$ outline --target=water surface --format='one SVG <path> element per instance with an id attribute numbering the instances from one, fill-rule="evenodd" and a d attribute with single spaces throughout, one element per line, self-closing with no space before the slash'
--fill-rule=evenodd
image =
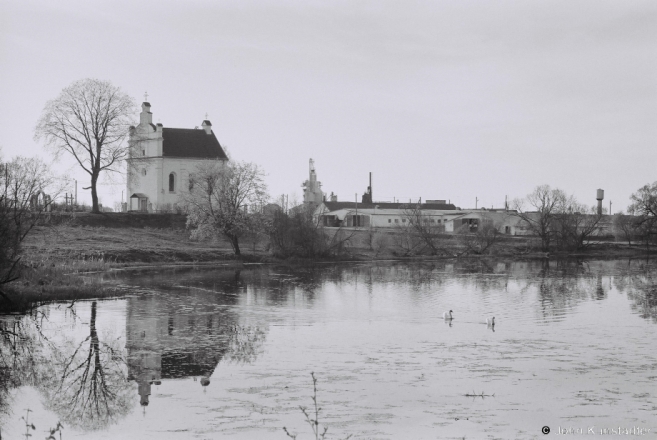
<path id="1" fill-rule="evenodd" d="M 46 429 L 64 422 L 63 438 L 139 439 L 232 438 L 286 439 L 283 426 L 300 439 L 314 437 L 299 406 L 312 408 L 313 385 L 310 373 L 315 372 L 321 424 L 329 427 L 327 438 L 387 439 L 408 438 L 544 438 L 540 428 L 548 425 L 556 436 L 560 427 L 584 430 L 635 426 L 657 432 L 656 370 L 657 366 L 657 269 L 647 262 L 619 261 L 400 263 L 333 265 L 298 269 L 256 265 L 242 269 L 172 268 L 111 274 L 123 284 L 129 295 L 118 299 L 44 305 L 28 316 L 3 317 L 1 416 L 2 436 L 17 438 L 25 431 L 25 409 L 37 429 L 33 438 L 46 437 Z M 442 320 L 443 311 L 454 310 L 452 323 Z M 495 327 L 485 325 L 486 317 L 496 318 Z"/>

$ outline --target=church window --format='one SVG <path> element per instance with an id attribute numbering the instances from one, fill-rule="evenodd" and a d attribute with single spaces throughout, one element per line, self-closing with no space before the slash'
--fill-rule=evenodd
<path id="1" fill-rule="evenodd" d="M 146 152 L 145 149 L 142 149 L 142 156 L 146 156 Z"/>
<path id="2" fill-rule="evenodd" d="M 194 175 L 192 174 L 190 174 L 189 177 L 188 187 L 189 191 L 192 191 L 194 187 Z"/>
<path id="3" fill-rule="evenodd" d="M 175 173 L 171 172 L 169 176 L 169 192 L 175 192 Z"/>
<path id="4" fill-rule="evenodd" d="M 147 171 L 144 167 L 142 170 L 142 175 L 145 176 L 147 175 Z"/>

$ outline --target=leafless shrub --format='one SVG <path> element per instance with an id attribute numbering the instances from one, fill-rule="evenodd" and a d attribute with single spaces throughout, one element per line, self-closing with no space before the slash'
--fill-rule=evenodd
<path id="1" fill-rule="evenodd" d="M 465 224 L 457 231 L 457 239 L 460 245 L 465 249 L 465 253 L 483 254 L 490 250 L 499 240 L 502 234 L 499 231 L 498 225 L 488 218 L 483 217 L 476 232 L 470 232 L 469 225 Z"/>
<path id="2" fill-rule="evenodd" d="M 311 372 L 311 376 L 313 381 L 313 396 L 311 397 L 313 402 L 313 407 L 310 414 L 307 407 L 301 406 L 299 408 L 305 416 L 305 420 L 311 428 L 314 434 L 315 440 L 325 439 L 328 430 L 328 426 L 324 425 L 323 429 L 321 428 L 319 418 L 320 420 L 320 413 L 322 409 L 318 404 L 317 397 L 317 379 L 314 374 L 314 372 Z M 297 438 L 298 434 L 291 434 L 286 427 L 282 427 L 287 436 L 293 439 Z M 349 435 L 342 440 L 347 440 L 353 436 Z"/>
<path id="3" fill-rule="evenodd" d="M 343 255 L 356 235 L 356 231 L 342 228 L 332 229 L 324 228 L 320 217 L 315 217 L 313 207 L 300 205 L 290 210 L 290 214 L 278 211 L 274 213 L 269 229 L 269 236 L 273 254 L 280 257 L 287 258 L 292 256 L 306 258 L 317 258 Z"/>

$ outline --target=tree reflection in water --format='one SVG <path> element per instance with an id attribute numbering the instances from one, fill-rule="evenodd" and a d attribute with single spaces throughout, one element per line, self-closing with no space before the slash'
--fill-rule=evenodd
<path id="1" fill-rule="evenodd" d="M 7 414 L 11 408 L 12 389 L 25 385 L 37 385 L 43 373 L 44 358 L 37 329 L 26 324 L 26 320 L 16 316 L 7 316 L 0 320 L 0 335 L 2 339 L 0 346 L 0 413 Z"/>
<path id="2" fill-rule="evenodd" d="M 614 277 L 614 285 L 620 291 L 626 293 L 628 298 L 632 301 L 631 308 L 643 318 L 650 320 L 657 325 L 657 278 L 655 275 L 654 265 L 648 264 L 640 263 L 633 267 L 628 264 L 628 276 Z"/>
<path id="3" fill-rule="evenodd" d="M 102 341 L 99 337 L 96 325 L 97 305 L 95 300 L 91 305 L 91 315 L 89 323 L 89 334 L 80 344 L 64 339 L 52 353 L 51 374 L 43 382 L 41 388 L 45 396 L 46 406 L 58 414 L 64 423 L 87 430 L 100 429 L 128 414 L 133 405 L 132 385 L 126 381 L 125 366 L 126 362 L 119 338 Z"/>

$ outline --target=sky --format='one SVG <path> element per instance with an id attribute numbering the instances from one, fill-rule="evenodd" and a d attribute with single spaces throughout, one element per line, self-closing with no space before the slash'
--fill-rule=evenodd
<path id="1" fill-rule="evenodd" d="M 334 192 L 342 202 L 360 199 L 372 171 L 375 201 L 445 199 L 463 208 L 504 207 L 504 200 L 525 196 L 538 185 L 549 184 L 576 196 L 579 201 L 593 206 L 597 188 L 605 189 L 604 206 L 616 212 L 627 207 L 631 193 L 657 178 L 657 4 L 654 0 L 446 1 L 185 1 L 51 1 L 3 0 L 0 4 L 0 144 L 2 157 L 40 156 L 69 179 L 79 179 L 78 200 L 90 202 L 89 179 L 67 156 L 54 163 L 50 152 L 33 139 L 34 129 L 46 103 L 76 80 L 90 77 L 109 81 L 141 103 L 147 91 L 154 121 L 167 127 L 188 128 L 199 126 L 207 113 L 217 137 L 234 160 L 255 162 L 264 169 L 271 196 L 300 200 L 311 157 L 326 193 Z M 98 189 L 103 205 L 111 207 L 122 198 L 124 177 L 116 176 Z"/>

